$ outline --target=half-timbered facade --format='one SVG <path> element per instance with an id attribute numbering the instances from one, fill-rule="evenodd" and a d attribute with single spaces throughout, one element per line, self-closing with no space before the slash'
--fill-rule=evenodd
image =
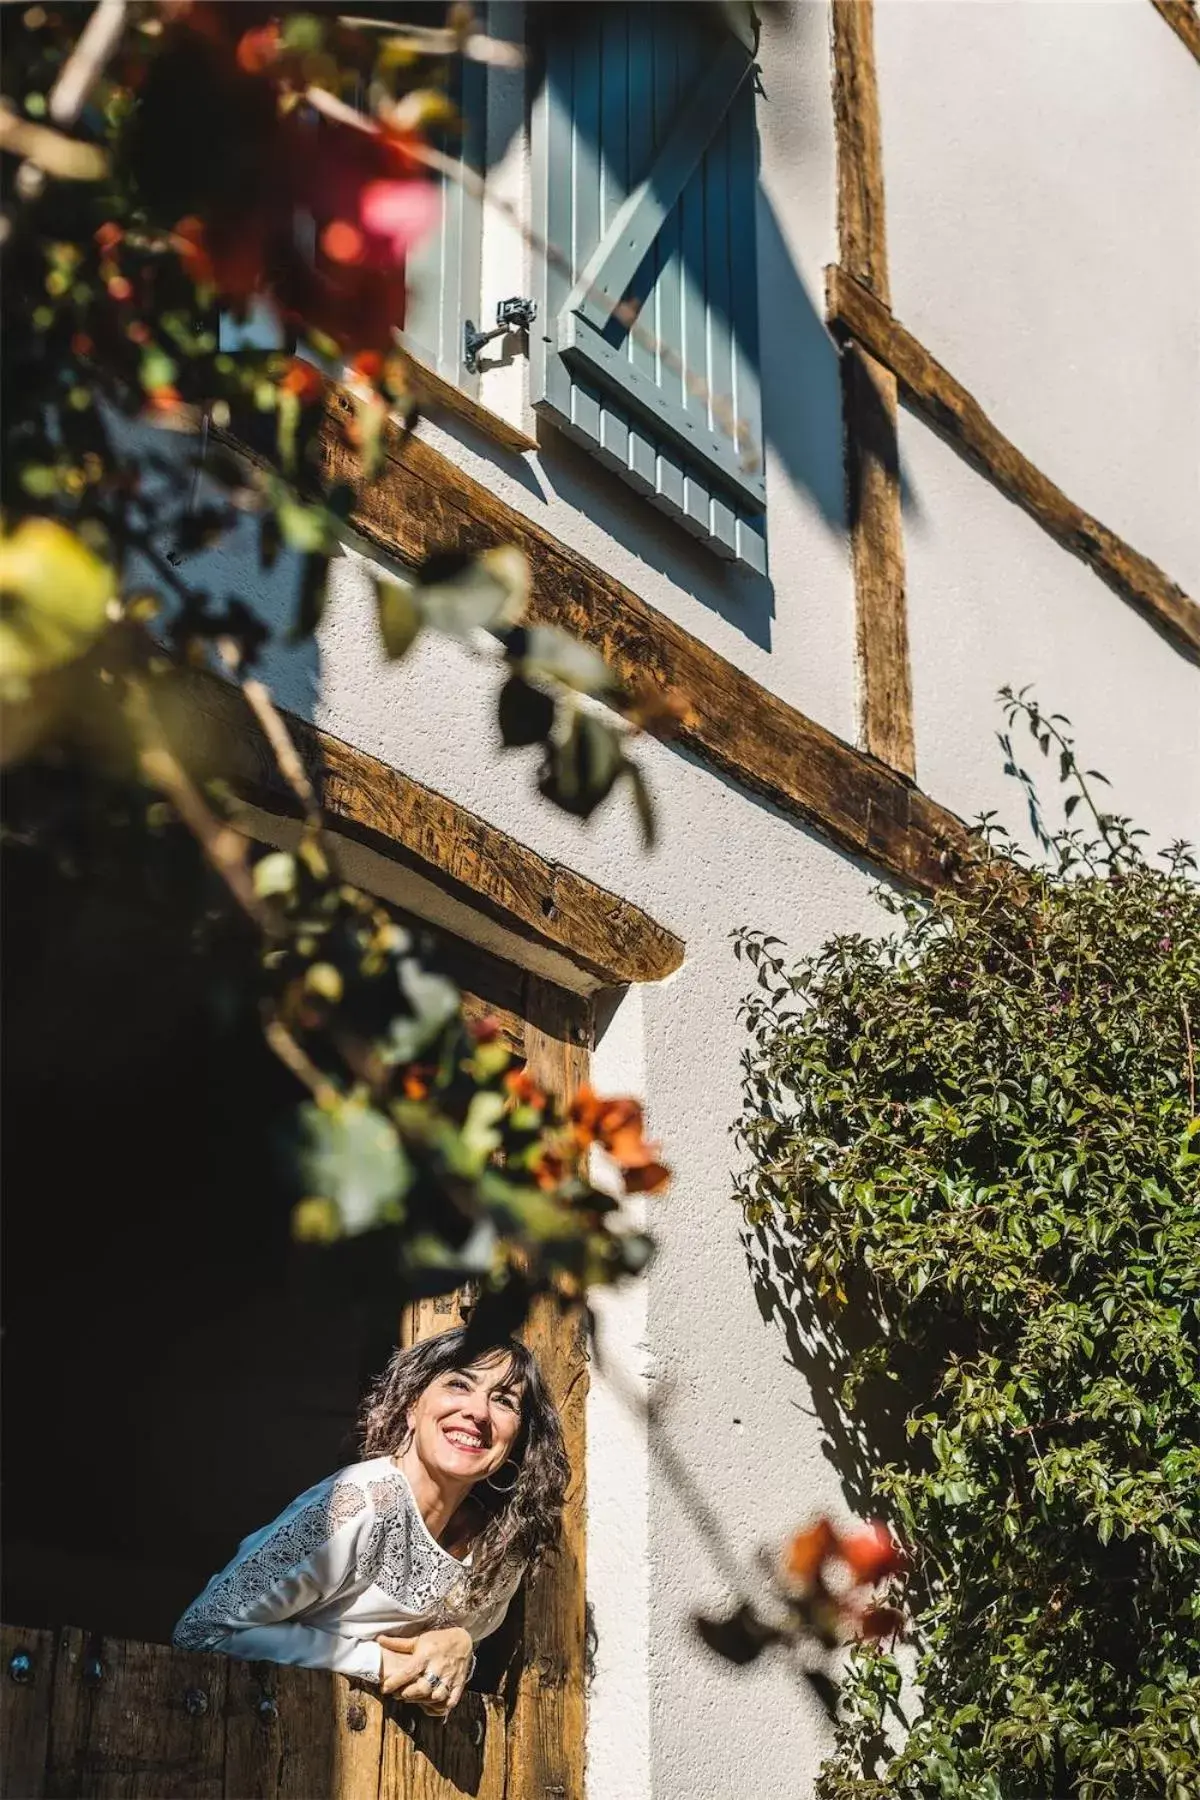
<path id="1" fill-rule="evenodd" d="M 756 1549 L 846 1496 L 763 1272 L 749 1261 L 729 1177 L 742 1045 L 731 931 L 758 925 L 802 953 L 836 932 L 879 930 L 875 882 L 933 890 L 953 870 L 969 820 L 989 808 L 1023 831 L 1021 795 L 1002 775 L 995 692 L 1011 682 L 1072 719 L 1083 750 L 1155 841 L 1200 837 L 1200 222 L 1200 27 L 1192 0 L 833 1 L 697 12 L 674 4 L 543 6 L 493 0 L 489 29 L 530 47 L 526 69 L 473 69 L 463 98 L 467 173 L 421 266 L 406 341 L 428 370 L 433 404 L 414 435 L 389 434 L 384 477 L 363 495 L 315 649 L 277 652 L 268 675 L 315 772 L 351 877 L 452 939 L 467 991 L 488 1005 L 548 1082 L 641 1093 L 676 1180 L 646 1211 L 661 1250 L 646 1279 L 598 1304 L 601 1361 L 548 1316 L 532 1324 L 563 1406 L 575 1467 L 564 1555 L 524 1599 L 461 1716 L 444 1733 L 388 1711 L 338 1678 L 230 1664 L 166 1650 L 170 1608 L 216 1565 L 208 1551 L 327 1469 L 372 1351 L 350 1300 L 339 1332 L 305 1338 L 303 1285 L 282 1283 L 235 1369 L 220 1364 L 201 1309 L 191 1333 L 165 1331 L 166 1353 L 195 1370 L 194 1479 L 221 1430 L 262 1451 L 250 1490 L 219 1494 L 176 1562 L 123 1533 L 119 1506 L 86 1527 L 70 1566 L 55 1557 L 71 1508 L 26 1506 L 26 1569 L 7 1604 L 8 1794 L 490 1796 L 527 1800 L 795 1800 L 808 1792 L 828 1741 L 826 1717 L 781 1660 L 734 1671 L 711 1658 L 689 1623 L 754 1582 Z M 453 643 L 425 641 L 399 666 L 377 648 L 369 576 L 375 560 L 400 577 L 432 551 L 516 542 L 531 562 L 533 618 L 562 624 L 685 704 L 677 733 L 637 748 L 656 801 L 661 843 L 649 854 L 619 800 L 583 827 L 538 798 L 533 767 L 493 745 L 495 670 Z M 294 827 L 270 764 L 248 740 L 238 750 L 247 829 L 280 843 Z M 276 623 L 287 617 L 295 572 L 225 548 L 224 582 Z M 153 1473 L 155 1381 L 128 1344 L 130 1455 Z M 346 398 L 332 396 L 323 446 L 328 479 L 354 471 Z M 159 1574 L 116 1609 L 97 1570 L 145 1552 Z M 414 1309 L 402 1330 L 433 1331 L 456 1316 L 451 1300 Z M 216 684 L 202 702 L 230 737 L 240 733 Z M 268 1414 L 288 1421 L 286 1446 L 255 1427 Z M 267 1382 L 268 1342 L 290 1365 Z"/>

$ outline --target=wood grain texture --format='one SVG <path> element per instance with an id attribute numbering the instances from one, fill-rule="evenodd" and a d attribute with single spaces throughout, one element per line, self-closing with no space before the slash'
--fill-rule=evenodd
<path id="1" fill-rule="evenodd" d="M 506 1800 L 506 1722 L 503 1704 L 498 1697 L 468 1692 L 446 1724 L 417 1710 L 389 1703 L 385 1707 L 382 1759 L 378 1788 L 379 1800 L 452 1800 L 453 1796 L 470 1795 L 475 1800 Z M 510 1800 L 515 1800 L 519 1790 L 508 1790 Z M 363 1789 L 364 1796 L 375 1792 Z"/>
<path id="2" fill-rule="evenodd" d="M 1099 576 L 1193 659 L 1200 658 L 1200 608 L 1159 568 L 1073 502 L 1003 435 L 968 391 L 910 334 L 878 299 L 842 269 L 827 269 L 827 316 L 832 328 L 851 338 L 895 375 L 904 398 L 982 473 L 1061 544 L 1092 567 Z"/>
<path id="3" fill-rule="evenodd" d="M 201 1800 L 221 1800 L 227 1791 L 224 1782 L 225 1712 L 228 1659 L 213 1655 L 187 1655 L 159 1645 L 92 1636 L 68 1627 L 59 1634 L 45 1794 L 59 1800 L 164 1800 L 164 1796 Z"/>
<path id="4" fill-rule="evenodd" d="M 885 302 L 890 305 L 881 126 L 874 47 L 874 0 L 834 0 L 831 10 L 834 109 L 837 158 L 838 233 L 841 264 Z"/>
<path id="5" fill-rule="evenodd" d="M 562 952 L 603 984 L 662 979 L 682 963 L 684 943 L 637 907 L 529 849 L 463 807 L 289 713 L 286 721 L 322 800 L 331 827 L 382 850 L 528 939 Z M 212 728 L 207 742 L 193 732 L 187 746 L 192 766 L 227 769 L 245 797 L 270 810 L 290 812 L 295 804 L 271 752 L 235 688 L 213 677 L 192 677 L 188 694 L 198 722 Z"/>
<path id="6" fill-rule="evenodd" d="M 1152 0 L 1152 4 L 1196 59 L 1200 63 L 1200 11 L 1193 0 Z"/>
<path id="7" fill-rule="evenodd" d="M 585 1649 L 586 1623 L 586 1406 L 589 1364 L 582 1316 L 562 1314 L 551 1302 L 537 1302 L 524 1333 L 558 1406 L 571 1473 L 558 1552 L 525 1584 L 523 1652 L 517 1667 L 508 1728 L 508 1796 L 516 1800 L 583 1800 L 586 1733 Z M 542 989 L 538 1011 L 544 1022 L 526 1029 L 526 1058 L 533 1077 L 566 1103 L 587 1079 L 592 1035 L 591 1011 L 585 1001 L 531 977 L 531 985 Z"/>
<path id="8" fill-rule="evenodd" d="M 841 359 L 847 510 L 854 584 L 861 743 L 866 750 L 910 779 L 916 777 L 913 710 L 897 431 L 897 396 L 894 376 L 860 351 L 846 346 Z M 840 262 L 886 303 L 889 297 L 883 154 L 874 49 L 873 0 L 834 0 L 831 15 Z"/>
<path id="9" fill-rule="evenodd" d="M 844 346 L 841 361 L 848 519 L 855 593 L 861 742 L 866 750 L 908 778 L 916 779 L 916 757 L 910 651 L 906 599 L 906 573 L 897 431 L 897 384 L 893 374 L 855 344 Z"/>
<path id="10" fill-rule="evenodd" d="M 0 1800 L 41 1800 L 46 1791 L 45 1781 L 55 1666 L 55 1635 L 49 1630 L 29 1630 L 0 1624 Z M 20 1652 L 30 1658 L 30 1680 L 18 1685 L 9 1674 L 12 1657 Z"/>
<path id="11" fill-rule="evenodd" d="M 351 521 L 357 531 L 389 556 L 414 565 L 438 549 L 480 550 L 500 542 L 516 544 L 529 558 L 532 576 L 531 620 L 558 623 L 600 649 L 622 681 L 680 694 L 689 709 L 673 740 L 744 788 L 814 827 L 834 843 L 917 888 L 932 890 L 948 879 L 968 839 L 965 825 L 881 761 L 854 748 L 771 693 L 610 576 L 506 504 L 436 451 L 396 429 L 385 434 L 385 472 L 360 493 Z M 318 472 L 323 485 L 355 480 L 359 456 L 346 435 L 350 401 L 333 388 L 322 433 Z"/>
<path id="12" fill-rule="evenodd" d="M 223 1794 L 251 1800 L 309 1800 L 316 1792 L 333 1800 L 354 1800 L 375 1795 L 380 1783 L 383 1703 L 375 1691 L 327 1672 L 229 1659 Z"/>

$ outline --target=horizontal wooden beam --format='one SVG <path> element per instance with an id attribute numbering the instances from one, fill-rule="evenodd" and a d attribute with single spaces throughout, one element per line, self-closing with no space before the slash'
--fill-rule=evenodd
<path id="1" fill-rule="evenodd" d="M 619 678 L 634 688 L 649 685 L 681 697 L 687 712 L 674 740 L 739 784 L 906 883 L 930 891 L 942 884 L 960 859 L 969 835 L 961 821 L 876 758 L 855 749 L 763 687 L 614 579 L 507 504 L 437 451 L 397 428 L 386 432 L 384 473 L 362 490 L 350 518 L 351 527 L 389 556 L 413 566 L 438 550 L 478 551 L 501 542 L 514 544 L 528 556 L 532 577 L 531 621 L 560 624 L 600 649 Z M 332 387 L 321 439 L 319 474 L 324 485 L 357 481 L 359 458 L 347 432 L 354 406 L 344 391 Z"/>
<path id="2" fill-rule="evenodd" d="M 1200 14 L 1194 0 L 1152 0 L 1152 4 L 1196 59 L 1200 62 Z"/>
<path id="3" fill-rule="evenodd" d="M 967 459 L 1069 551 L 1088 563 L 1102 579 L 1193 658 L 1200 658 L 1200 607 L 1161 569 L 1073 502 L 1003 435 L 972 396 L 894 316 L 879 299 L 844 270 L 834 266 L 827 269 L 827 318 L 834 331 L 859 345 L 893 373 L 905 400 L 953 444 Z"/>
<path id="4" fill-rule="evenodd" d="M 444 796 L 293 715 L 283 715 L 321 799 L 323 813 L 331 829 L 387 856 L 528 941 L 566 957 L 602 985 L 662 980 L 683 963 L 684 943 L 636 906 L 557 863 L 551 862 Z M 297 805 L 255 720 L 236 687 L 211 675 L 189 676 L 187 702 L 180 729 L 191 731 L 190 759 L 207 773 L 223 773 L 240 796 L 269 813 L 292 813 Z"/>

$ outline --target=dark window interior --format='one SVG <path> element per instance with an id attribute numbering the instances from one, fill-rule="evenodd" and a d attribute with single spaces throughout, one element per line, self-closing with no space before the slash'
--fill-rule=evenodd
<path id="1" fill-rule="evenodd" d="M 3 1619 L 24 1626 L 76 1625 L 113 1635 L 166 1643 L 178 1615 L 246 1534 L 270 1520 L 296 1493 L 356 1456 L 353 1428 L 361 1393 L 395 1345 L 402 1296 L 376 1245 L 303 1250 L 288 1238 L 289 1192 L 263 1129 L 246 1130 L 241 1096 L 264 1080 L 280 1120 L 296 1102 L 297 1088 L 264 1046 L 253 1008 L 226 993 L 178 930 L 177 913 L 118 872 L 80 882 L 21 849 L 5 852 L 3 938 Z M 477 1684 L 493 1685 L 520 1632 L 518 1608 L 481 1660 Z M 496 964 L 498 988 L 511 993 L 513 972 Z"/>

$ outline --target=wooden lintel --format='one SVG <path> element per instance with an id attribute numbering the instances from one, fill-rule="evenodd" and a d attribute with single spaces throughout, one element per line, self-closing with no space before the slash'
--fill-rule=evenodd
<path id="1" fill-rule="evenodd" d="M 350 518 L 352 528 L 387 555 L 412 566 L 439 550 L 478 551 L 498 543 L 513 543 L 528 556 L 532 576 L 531 621 L 559 623 L 601 650 L 620 679 L 633 686 L 651 685 L 682 697 L 688 712 L 674 740 L 741 785 L 906 883 L 930 891 L 941 885 L 960 858 L 969 836 L 963 823 L 882 762 L 852 747 L 774 695 L 610 576 L 500 499 L 437 450 L 396 428 L 385 433 L 385 470 L 360 492 Z M 322 432 L 318 463 L 321 482 L 327 486 L 358 481 L 359 456 L 347 433 L 353 404 L 343 390 L 332 388 Z"/>
<path id="2" fill-rule="evenodd" d="M 1194 0 L 1152 0 L 1152 4 L 1196 59 L 1200 62 L 1200 14 Z"/>
<path id="3" fill-rule="evenodd" d="M 856 343 L 895 375 L 904 398 L 982 473 L 1062 545 L 1091 566 L 1102 579 L 1193 658 L 1200 658 L 1200 608 L 1166 573 L 1073 502 L 1004 436 L 969 392 L 903 326 L 873 293 L 836 265 L 827 270 L 827 319 L 833 330 Z"/>
<path id="4" fill-rule="evenodd" d="M 911 779 L 916 773 L 911 671 L 906 604 L 905 565 L 897 441 L 897 393 L 895 376 L 863 351 L 849 346 L 841 358 L 847 504 L 855 594 L 861 741 L 867 750 Z M 837 159 L 839 252 L 841 263 L 886 303 L 889 297 L 883 157 L 874 50 L 873 0 L 835 0 L 831 10 L 835 128 Z"/>
<path id="5" fill-rule="evenodd" d="M 283 715 L 318 792 L 330 828 L 382 852 L 500 923 L 515 935 L 563 955 L 601 986 L 660 980 L 682 965 L 684 943 L 636 906 L 557 863 L 551 862 L 449 799 L 291 714 Z M 241 796 L 269 812 L 291 813 L 296 804 L 238 689 L 221 679 L 202 675 L 189 678 L 187 720 L 199 719 L 204 743 L 192 743 L 192 762 L 226 776 Z"/>

